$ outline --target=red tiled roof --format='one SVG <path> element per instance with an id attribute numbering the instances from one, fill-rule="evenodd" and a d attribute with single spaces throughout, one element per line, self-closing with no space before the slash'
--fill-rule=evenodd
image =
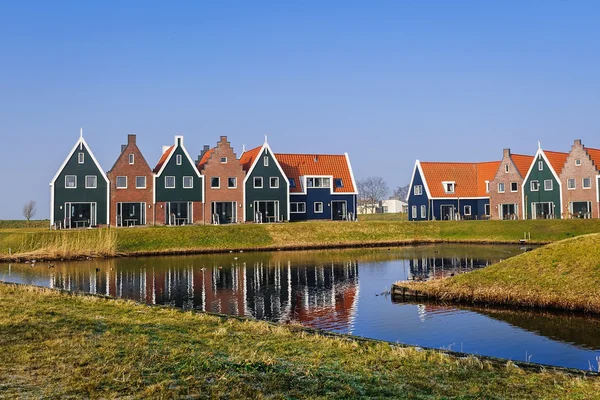
<path id="1" fill-rule="evenodd" d="M 534 158 L 533 156 L 517 154 L 511 154 L 511 158 L 522 178 L 526 176 L 529 169 L 532 163 Z"/>
<path id="2" fill-rule="evenodd" d="M 310 175 L 320 175 L 333 176 L 334 181 L 338 178 L 342 180 L 343 187 L 335 187 L 334 182 L 334 193 L 354 193 L 356 190 L 353 185 L 351 172 L 349 164 L 345 155 L 297 154 L 274 154 L 288 179 L 293 178 L 296 184 L 295 187 L 290 187 L 290 193 L 302 192 L 302 188 L 300 184 L 300 177 Z"/>
<path id="3" fill-rule="evenodd" d="M 595 166 L 597 171 L 600 171 L 600 149 L 596 149 L 588 148 L 587 147 L 585 148 L 589 155 Z"/>
<path id="4" fill-rule="evenodd" d="M 568 153 L 549 151 L 543 150 L 549 162 L 557 175 L 560 175 L 568 157 Z"/>
<path id="5" fill-rule="evenodd" d="M 259 154 L 261 149 L 262 149 L 262 145 L 257 147 L 250 150 L 244 152 L 241 156 L 239 161 L 242 165 L 243 169 L 247 172 L 249 170 L 253 163 L 255 159 Z"/>
<path id="6" fill-rule="evenodd" d="M 211 148 L 205 153 L 199 162 L 197 166 L 199 171 L 201 172 L 205 165 L 208 161 L 215 150 L 215 148 Z"/>
<path id="7" fill-rule="evenodd" d="M 173 145 L 172 145 L 164 152 L 158 162 L 153 171 L 154 173 L 158 173 L 166 161 L 173 150 L 175 146 Z"/>
<path id="8" fill-rule="evenodd" d="M 433 197 L 486 197 L 490 195 L 486 192 L 485 181 L 492 181 L 500 164 L 500 160 L 495 162 L 469 163 L 441 162 L 421 162 L 420 164 L 431 195 Z M 443 181 L 455 182 L 455 189 L 454 193 L 446 193 L 442 184 Z"/>

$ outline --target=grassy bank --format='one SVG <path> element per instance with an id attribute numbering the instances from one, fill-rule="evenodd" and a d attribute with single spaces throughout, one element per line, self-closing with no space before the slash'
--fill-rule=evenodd
<path id="1" fill-rule="evenodd" d="M 442 398 L 450 397 L 500 399 L 505 398 L 594 398 L 600 389 L 600 381 L 596 378 L 575 377 L 553 372 L 527 372 L 510 365 L 496 365 L 470 357 L 458 359 L 438 352 L 394 347 L 380 343 L 362 343 L 340 338 L 327 338 L 261 322 L 229 320 L 217 317 L 94 297 L 80 297 L 37 288 L 0 285 L 0 397 L 121 397 L 146 398 L 150 397 L 255 398 Z"/>
<path id="2" fill-rule="evenodd" d="M 557 242 L 506 260 L 483 269 L 450 278 L 425 282 L 399 282 L 395 286 L 418 291 L 430 297 L 450 301 L 532 307 L 551 308 L 582 311 L 600 314 L 600 234 L 591 234 Z"/>
<path id="3" fill-rule="evenodd" d="M 515 243 L 522 238 L 524 232 L 530 232 L 532 243 L 547 243 L 579 235 L 600 231 L 600 220 L 548 220 L 526 221 L 440 221 L 420 222 L 367 220 L 354 223 L 348 222 L 317 222 L 274 224 L 246 224 L 226 226 L 206 226 L 123 228 L 106 230 L 50 231 L 42 229 L 0 229 L 0 259 L 9 257 L 9 248 L 14 257 L 54 257 L 65 258 L 90 255 L 118 255 L 186 253 L 239 249 L 258 249 L 271 250 L 291 248 L 300 248 L 384 245 L 436 242 Z"/>
<path id="4" fill-rule="evenodd" d="M 28 221 L 24 220 L 0 220 L 0 229 L 8 229 L 31 228 L 48 228 L 50 224 L 48 220 L 32 220 Z"/>

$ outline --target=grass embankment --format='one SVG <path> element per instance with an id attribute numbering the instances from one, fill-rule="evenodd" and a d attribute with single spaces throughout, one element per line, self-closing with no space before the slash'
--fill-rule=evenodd
<path id="1" fill-rule="evenodd" d="M 0 220 L 0 229 L 7 229 L 30 228 L 48 228 L 50 224 L 48 220 L 32 220 L 28 221 L 24 220 Z"/>
<path id="2" fill-rule="evenodd" d="M 64 294 L 46 289 L 0 284 L 0 397 L 79 397 L 106 398 L 130 396 L 134 398 L 164 397 L 241 398 L 437 398 L 448 397 L 496 399 L 507 398 L 594 398 L 600 389 L 600 381 L 596 378 L 575 377 L 556 372 L 527 372 L 510 364 L 500 365 L 470 357 L 458 359 L 438 352 L 396 347 L 381 343 L 367 343 L 306 333 L 294 327 L 276 326 L 262 322 L 234 320 L 164 308 L 155 308 L 124 301 Z"/>
<path id="3" fill-rule="evenodd" d="M 189 253 L 243 249 L 247 250 L 256 249 L 268 250 L 366 246 L 442 242 L 497 243 L 515 243 L 523 237 L 523 232 L 530 232 L 532 243 L 546 243 L 574 236 L 600 231 L 600 220 L 548 220 L 526 221 L 432 221 L 428 222 L 376 221 L 355 222 L 318 222 L 271 224 L 250 224 L 214 226 L 158 227 L 67 231 L 49 231 L 41 229 L 0 229 L 0 259 L 7 259 L 10 247 L 13 257 L 23 258 L 33 256 L 49 258 L 68 258 L 91 255 L 119 255 Z"/>
<path id="4" fill-rule="evenodd" d="M 600 234 L 591 234 L 580 237 L 563 240 L 511 258 L 486 268 L 449 278 L 424 282 L 399 282 L 394 286 L 417 291 L 430 297 L 447 301 L 561 309 L 562 310 L 582 311 L 600 314 Z"/>

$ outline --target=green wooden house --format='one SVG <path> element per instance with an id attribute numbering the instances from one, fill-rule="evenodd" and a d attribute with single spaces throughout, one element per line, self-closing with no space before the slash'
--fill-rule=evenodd
<path id="1" fill-rule="evenodd" d="M 540 147 L 534 157 L 523 183 L 522 189 L 523 219 L 545 219 L 562 218 L 562 192 L 561 183 L 559 176 L 566 161 L 568 153 L 545 151 Z"/>
<path id="2" fill-rule="evenodd" d="M 171 225 L 186 225 L 203 222 L 204 184 L 203 178 L 183 144 L 183 136 L 175 136 L 175 142 L 172 146 L 165 148 L 161 157 L 154 170 L 154 216 L 156 223 Z"/>
<path id="3" fill-rule="evenodd" d="M 107 177 L 81 134 L 79 139 L 75 144 L 63 163 L 50 183 L 50 226 L 56 228 L 77 228 L 92 227 L 107 224 L 109 219 L 109 185 Z"/>
<path id="4" fill-rule="evenodd" d="M 244 222 L 272 222 L 289 221 L 289 181 L 266 140 L 263 145 L 243 153 L 239 160 L 246 174 L 244 181 Z"/>

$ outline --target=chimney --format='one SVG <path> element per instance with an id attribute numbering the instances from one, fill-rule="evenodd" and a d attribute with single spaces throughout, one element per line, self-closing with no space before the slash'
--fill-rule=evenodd
<path id="1" fill-rule="evenodd" d="M 576 139 L 578 140 L 574 140 L 574 145 L 577 146 L 577 145 L 581 145 L 581 139 Z"/>
<path id="2" fill-rule="evenodd" d="M 121 145 L 121 153 L 123 153 L 127 147 L 127 145 Z"/>
<path id="3" fill-rule="evenodd" d="M 200 153 L 198 157 L 198 162 L 200 162 L 200 161 L 206 153 L 206 152 L 210 150 L 210 146 L 208 145 L 204 145 L 203 148 Z"/>
<path id="4" fill-rule="evenodd" d="M 317 163 L 318 161 L 318 155 L 315 155 L 314 158 L 314 162 Z"/>
<path id="5" fill-rule="evenodd" d="M 135 146 L 136 142 L 136 135 L 134 134 L 128 134 L 128 145 L 134 144 Z"/>
<path id="6" fill-rule="evenodd" d="M 224 143 L 228 142 L 227 141 L 227 136 L 220 136 L 220 141 Z"/>
<path id="7" fill-rule="evenodd" d="M 503 158 L 509 158 L 511 155 L 510 149 L 508 148 L 504 149 L 503 150 Z"/>

